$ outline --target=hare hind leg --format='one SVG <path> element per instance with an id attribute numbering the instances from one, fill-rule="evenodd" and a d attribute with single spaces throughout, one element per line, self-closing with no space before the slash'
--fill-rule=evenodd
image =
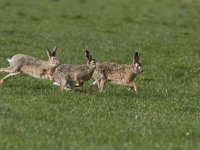
<path id="1" fill-rule="evenodd" d="M 0 68 L 0 72 L 13 73 L 13 69 L 10 67 L 6 67 L 8 68 Z"/>
<path id="2" fill-rule="evenodd" d="M 0 72 L 3 72 L 10 73 L 4 77 L 0 80 L 0 84 L 1 84 L 7 80 L 11 77 L 16 75 L 20 73 L 19 70 L 19 68 L 20 66 L 14 68 L 10 66 L 11 67 L 4 68 L 0 68 Z"/>
<path id="3" fill-rule="evenodd" d="M 11 77 L 16 75 L 20 73 L 21 72 L 16 72 L 14 73 L 10 73 L 4 77 L 0 80 L 0 84 L 1 84 L 7 80 Z"/>

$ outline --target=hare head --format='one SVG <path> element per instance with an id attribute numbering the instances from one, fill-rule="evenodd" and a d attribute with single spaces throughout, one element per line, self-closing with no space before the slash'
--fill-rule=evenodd
<path id="1" fill-rule="evenodd" d="M 85 51 L 85 56 L 87 59 L 87 64 L 90 65 L 91 68 L 96 68 L 96 60 L 92 58 L 92 56 L 88 50 Z"/>
<path id="2" fill-rule="evenodd" d="M 140 64 L 139 59 L 141 55 L 141 52 L 140 54 L 137 52 L 135 52 L 133 64 L 133 67 L 136 72 L 136 73 L 140 73 L 144 71 L 143 70 L 141 63 Z"/>
<path id="3" fill-rule="evenodd" d="M 52 67 L 55 67 L 59 65 L 60 64 L 58 59 L 56 57 L 56 52 L 57 48 L 56 45 L 52 51 L 50 51 L 47 47 L 46 50 L 48 57 L 48 61 Z"/>

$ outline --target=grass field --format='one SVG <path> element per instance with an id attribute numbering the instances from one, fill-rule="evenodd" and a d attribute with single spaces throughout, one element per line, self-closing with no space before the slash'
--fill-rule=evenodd
<path id="1" fill-rule="evenodd" d="M 86 48 L 90 49 L 94 57 L 99 61 L 106 61 L 131 64 L 135 50 L 142 52 L 141 61 L 145 71 L 134 80 L 141 90 L 139 93 L 127 91 L 127 87 L 108 84 L 104 92 L 92 91 L 88 88 L 92 81 L 87 82 L 82 88 L 69 92 L 62 92 L 49 81 L 36 79 L 23 74 L 12 78 L 0 87 L 0 150 L 9 150 L 49 149 L 56 150 L 113 150 L 200 150 L 200 97 L 199 93 L 200 87 L 200 8 L 200 1 L 195 0 L 100 0 L 18 0 L 14 1 L 0 0 L 0 67 L 8 66 L 6 59 L 17 53 L 22 53 L 43 59 L 48 59 L 43 49 L 47 46 L 51 48 L 58 45 L 58 57 L 62 63 L 82 64 L 86 62 L 83 52 Z M 0 78 L 6 75 L 1 73 Z"/>

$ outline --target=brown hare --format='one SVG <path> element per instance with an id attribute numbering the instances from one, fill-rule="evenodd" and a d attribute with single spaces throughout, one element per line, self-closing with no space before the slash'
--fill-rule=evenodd
<path id="1" fill-rule="evenodd" d="M 130 86 L 129 90 L 134 89 L 137 93 L 139 90 L 136 85 L 136 84 L 132 82 L 137 75 L 143 71 L 142 65 L 139 62 L 140 55 L 137 51 L 134 56 L 134 60 L 132 64 L 125 64 L 107 63 L 98 63 L 96 64 L 96 68 L 93 74 L 93 77 L 95 81 L 94 80 L 93 85 L 97 85 L 99 90 L 102 91 L 103 91 L 107 81 L 111 81 L 111 83 L 117 84 L 126 85 Z"/>
<path id="2" fill-rule="evenodd" d="M 61 90 L 70 90 L 74 87 L 78 87 L 83 85 L 83 83 L 91 78 L 96 67 L 96 61 L 94 60 L 89 52 L 89 51 L 86 50 L 85 55 L 88 61 L 87 64 L 80 65 L 70 64 L 62 64 L 57 67 L 55 71 L 54 78 L 54 85 L 60 86 L 61 88 Z"/>
<path id="3" fill-rule="evenodd" d="M 3 72 L 10 73 L 4 77 L 0 80 L 0 84 L 4 83 L 3 82 L 11 77 L 16 75 L 20 73 L 24 73 L 34 77 L 36 78 L 53 80 L 53 76 L 55 69 L 59 64 L 59 62 L 57 58 L 56 57 L 56 53 L 57 47 L 55 47 L 52 51 L 51 53 L 47 47 L 46 50 L 48 57 L 48 61 L 45 61 L 35 58 L 34 57 L 22 54 L 18 54 L 14 55 L 11 59 L 7 59 L 10 64 L 10 66 L 6 68 L 0 68 L 0 72 Z"/>

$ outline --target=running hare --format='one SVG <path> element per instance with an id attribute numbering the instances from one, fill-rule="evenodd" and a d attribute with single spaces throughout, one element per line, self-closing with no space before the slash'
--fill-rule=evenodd
<path id="1" fill-rule="evenodd" d="M 4 77 L 0 80 L 0 84 L 4 83 L 3 82 L 11 77 L 16 75 L 22 72 L 29 75 L 34 77 L 37 78 L 53 80 L 53 74 L 55 70 L 55 68 L 59 65 L 59 61 L 58 60 L 55 56 L 56 56 L 56 52 L 57 48 L 55 47 L 52 51 L 51 53 L 47 47 L 46 50 L 48 57 L 48 61 L 45 61 L 35 58 L 34 57 L 22 54 L 18 54 L 14 55 L 11 59 L 7 59 L 10 64 L 10 66 L 6 68 L 0 68 L 0 72 L 3 72 L 10 73 Z"/>
<path id="2" fill-rule="evenodd" d="M 54 85 L 60 86 L 61 88 L 61 90 L 71 90 L 74 86 L 77 87 L 82 86 L 84 82 L 90 79 L 91 78 L 96 67 L 96 61 L 94 60 L 89 52 L 89 51 L 86 50 L 86 54 L 85 55 L 88 61 L 87 64 L 80 65 L 68 64 L 62 64 L 57 67 L 55 71 L 54 78 Z"/>
<path id="3" fill-rule="evenodd" d="M 140 55 L 137 51 L 134 56 L 134 60 L 132 64 L 129 65 L 127 64 L 106 63 L 97 63 L 96 69 L 93 74 L 93 78 L 96 80 L 93 83 L 93 85 L 98 85 L 98 89 L 101 91 L 103 91 L 107 81 L 111 81 L 113 83 L 117 84 L 126 85 L 130 86 L 129 90 L 133 89 L 138 92 L 139 91 L 135 83 L 132 82 L 135 77 L 140 73 L 144 71 L 143 70 L 142 66 L 139 62 Z"/>

